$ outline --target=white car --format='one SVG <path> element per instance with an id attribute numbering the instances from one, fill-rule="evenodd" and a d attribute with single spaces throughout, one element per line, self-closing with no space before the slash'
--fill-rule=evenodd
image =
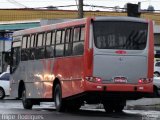
<path id="1" fill-rule="evenodd" d="M 0 74 L 0 99 L 2 99 L 6 96 L 9 95 L 10 91 L 9 93 L 10 86 L 10 82 L 9 81 L 10 77 L 10 73 L 8 72 L 2 72 L 4 73 Z"/>
<path id="2" fill-rule="evenodd" d="M 156 61 L 154 64 L 154 76 L 160 77 L 160 61 Z"/>
<path id="3" fill-rule="evenodd" d="M 154 89 L 154 97 L 160 97 L 160 77 L 154 77 L 153 81 Z"/>

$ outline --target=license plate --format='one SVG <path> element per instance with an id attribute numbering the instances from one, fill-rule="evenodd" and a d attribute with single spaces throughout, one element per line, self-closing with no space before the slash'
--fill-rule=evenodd
<path id="1" fill-rule="evenodd" d="M 115 83 L 127 83 L 127 78 L 125 77 L 116 77 L 113 79 Z"/>

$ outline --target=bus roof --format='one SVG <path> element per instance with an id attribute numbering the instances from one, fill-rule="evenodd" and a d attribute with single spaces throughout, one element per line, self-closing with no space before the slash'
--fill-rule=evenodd
<path id="1" fill-rule="evenodd" d="M 108 20 L 117 21 L 128 21 L 137 22 L 141 22 L 148 23 L 148 20 L 146 19 L 134 17 L 120 16 L 116 17 L 114 16 L 102 17 L 104 16 L 100 17 L 95 17 L 95 19 L 93 20 L 98 21 L 103 21 L 103 20 L 107 21 L 105 20 L 110 21 Z"/>
<path id="2" fill-rule="evenodd" d="M 32 34 L 36 33 L 40 33 L 46 31 L 50 31 L 54 29 L 58 29 L 59 27 L 59 29 L 65 27 L 74 26 L 82 24 L 85 24 L 86 18 L 82 19 L 77 19 L 65 22 L 64 22 L 53 24 L 42 26 L 28 29 L 16 31 L 14 32 L 13 36 L 16 36 L 28 34 L 34 33 Z"/>
<path id="3" fill-rule="evenodd" d="M 95 21 L 111 20 L 118 21 L 130 21 L 139 22 L 143 22 L 147 23 L 148 21 L 148 20 L 140 18 L 130 17 L 114 16 L 111 17 L 105 16 L 101 17 L 90 17 L 81 19 L 77 19 L 69 21 L 59 23 L 47 25 L 33 28 L 22 30 L 14 32 L 13 36 L 19 36 L 27 34 L 36 33 L 40 33 L 46 31 L 50 31 L 54 29 L 59 29 L 61 28 L 74 26 L 78 25 L 85 24 L 88 19 L 93 19 Z"/>

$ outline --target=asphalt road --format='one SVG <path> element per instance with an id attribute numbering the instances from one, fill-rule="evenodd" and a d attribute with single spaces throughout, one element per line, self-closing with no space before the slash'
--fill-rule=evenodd
<path id="1" fill-rule="evenodd" d="M 82 107 L 79 111 L 75 112 L 68 112 L 62 113 L 56 112 L 54 107 L 54 103 L 43 103 L 39 106 L 33 106 L 33 109 L 31 110 L 27 110 L 23 109 L 21 102 L 21 100 L 13 100 L 9 99 L 11 100 L 0 100 L 0 120 L 149 120 L 148 117 L 138 113 L 143 113 L 140 111 L 125 110 L 121 113 L 111 113 L 109 114 L 105 113 L 103 109 L 94 109 L 91 107 L 85 106 L 87 107 Z M 143 119 L 146 118 L 148 119 Z"/>

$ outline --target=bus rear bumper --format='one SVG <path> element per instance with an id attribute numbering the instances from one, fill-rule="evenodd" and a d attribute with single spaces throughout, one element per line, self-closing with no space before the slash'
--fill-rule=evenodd
<path id="1" fill-rule="evenodd" d="M 99 91 L 114 92 L 129 92 L 144 93 L 151 93 L 152 95 L 153 91 L 153 83 L 141 84 L 99 84 L 88 82 L 86 82 L 85 91 Z"/>

